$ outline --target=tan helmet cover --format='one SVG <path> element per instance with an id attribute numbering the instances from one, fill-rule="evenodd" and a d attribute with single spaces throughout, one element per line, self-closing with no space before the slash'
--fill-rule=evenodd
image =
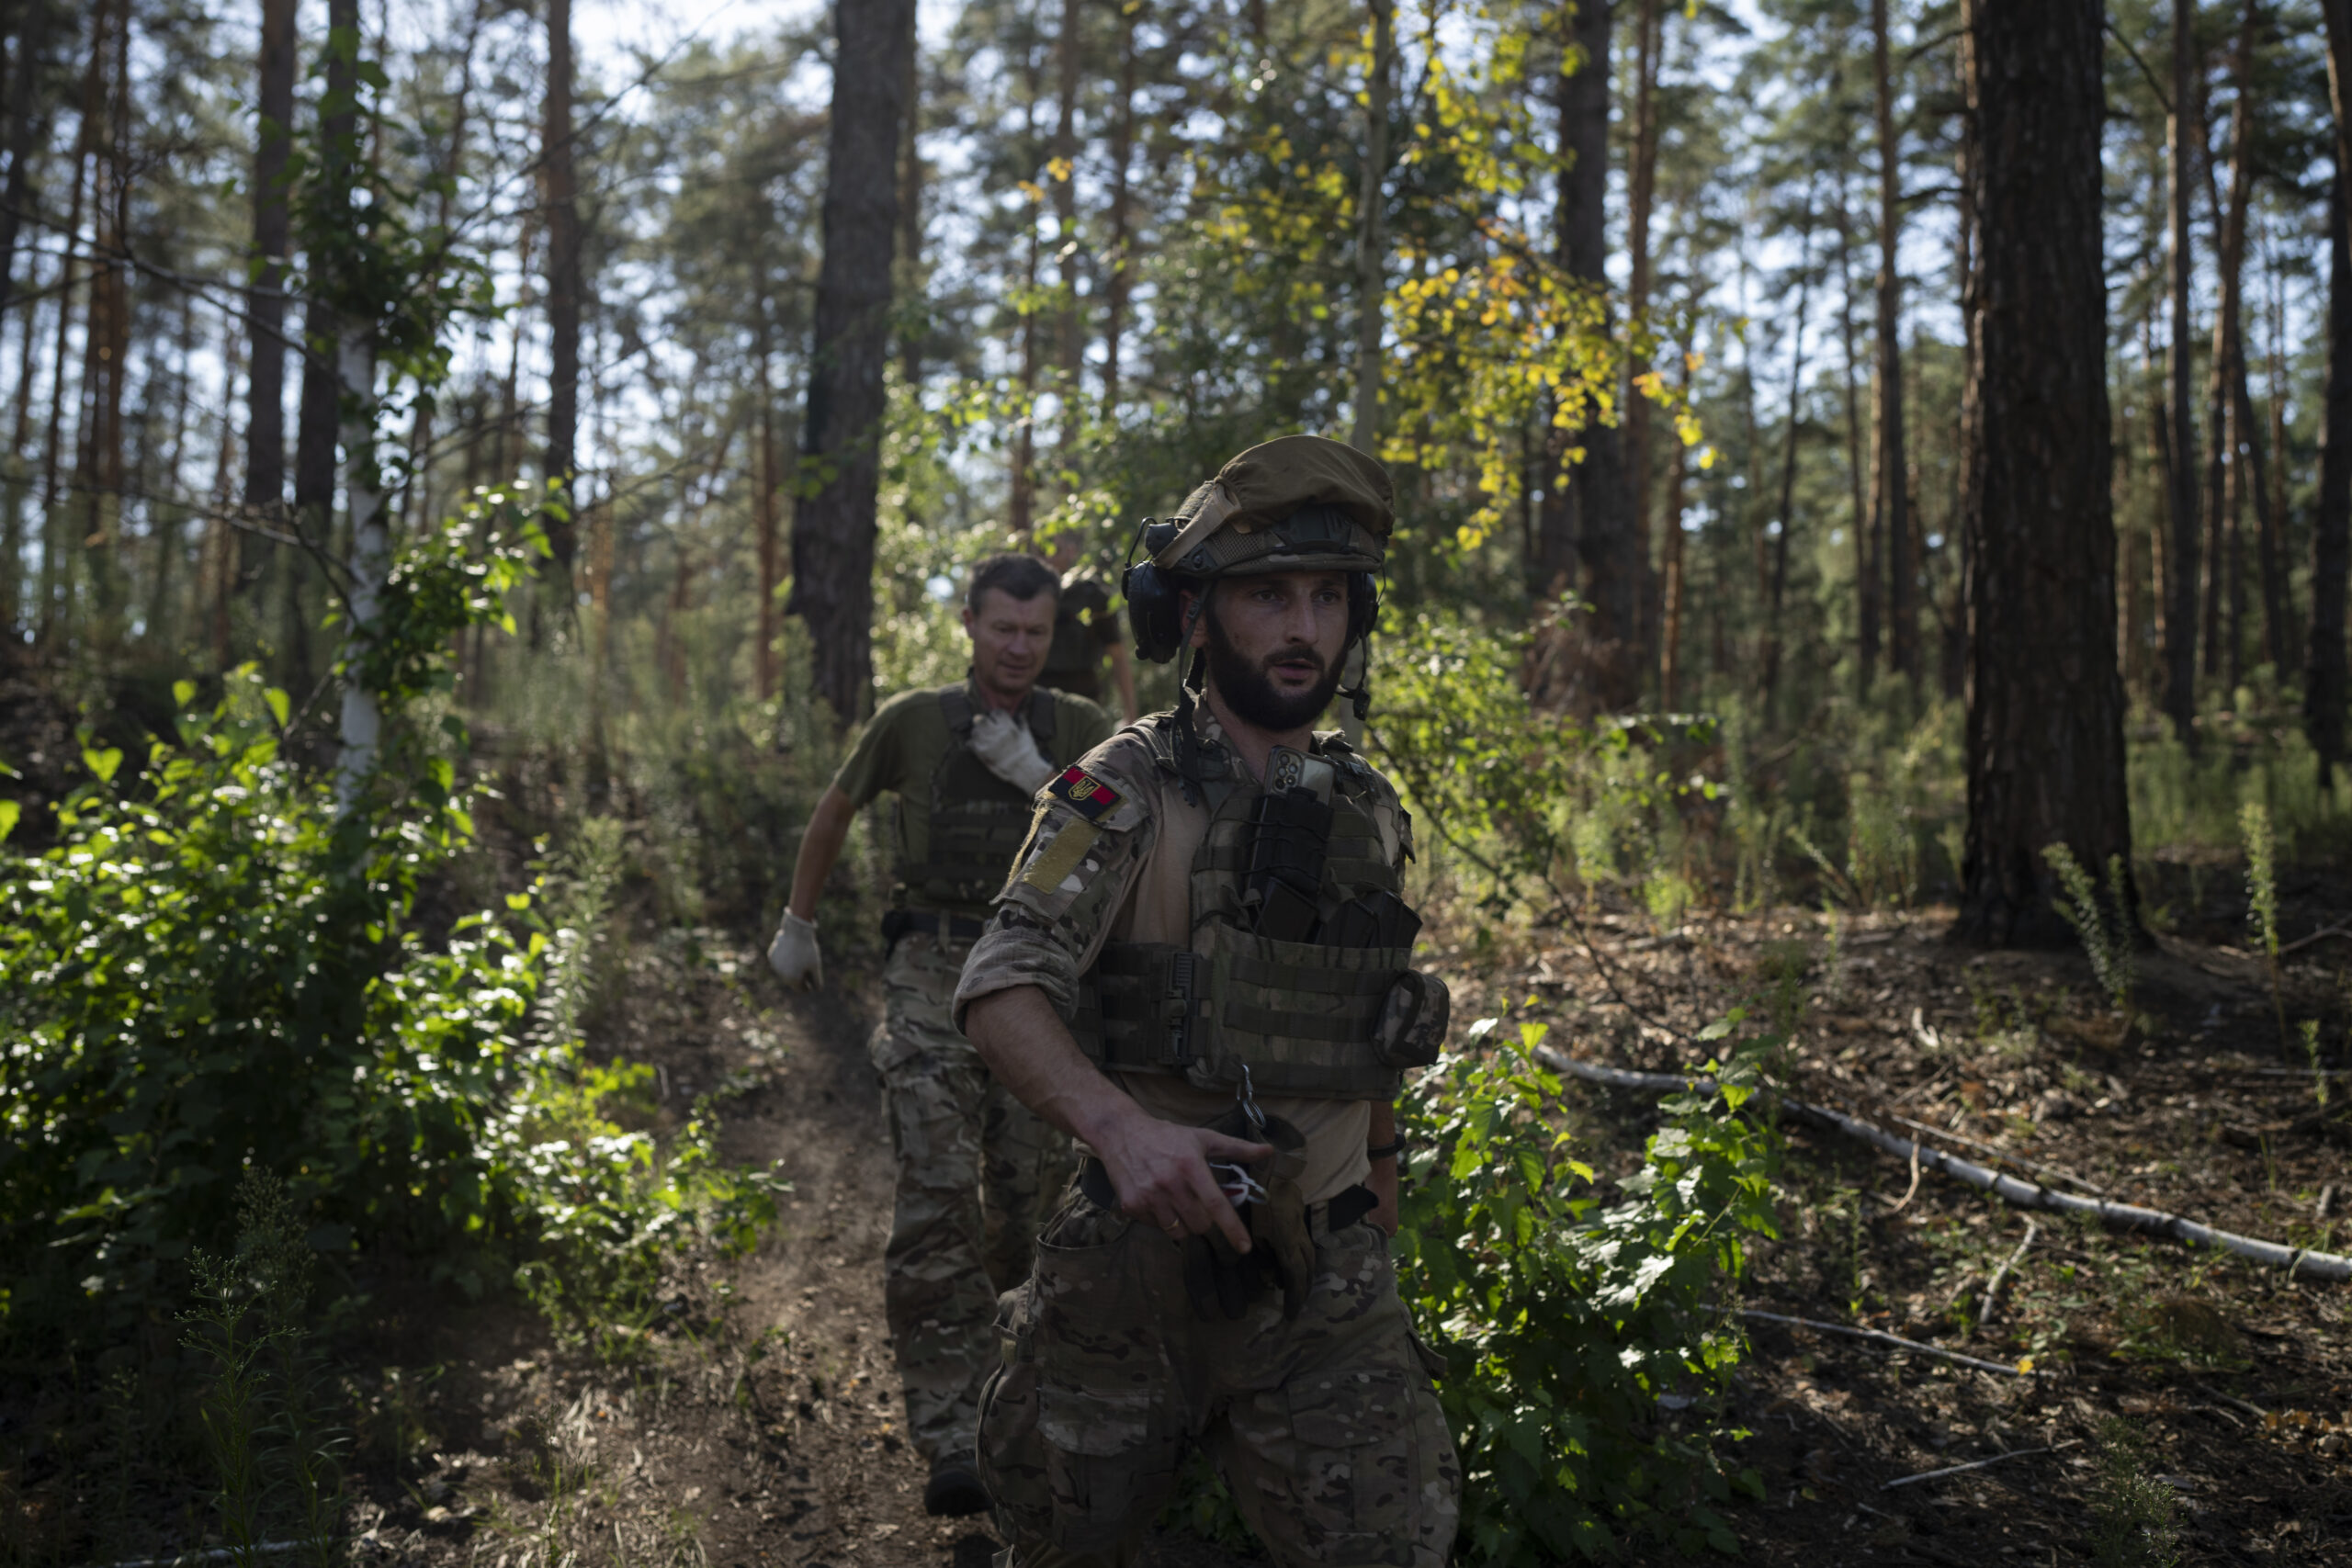
<path id="1" fill-rule="evenodd" d="M 1163 571 L 1196 578 L 1323 570 L 1379 571 L 1394 525 L 1392 481 L 1378 461 L 1341 443 L 1320 436 L 1293 434 L 1250 447 L 1228 461 L 1215 479 L 1195 489 L 1175 516 L 1182 525 L 1170 544 L 1151 558 Z"/>

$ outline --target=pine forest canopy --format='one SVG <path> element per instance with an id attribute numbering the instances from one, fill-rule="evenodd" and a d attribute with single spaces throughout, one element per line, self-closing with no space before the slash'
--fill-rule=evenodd
<path id="1" fill-rule="evenodd" d="M 331 683 L 355 622 L 364 640 L 390 553 L 483 487 L 552 488 L 541 589 L 515 592 L 521 640 L 465 640 L 460 702 L 503 725 L 592 725 L 599 741 L 679 714 L 820 749 L 897 684 L 952 673 L 954 574 L 1013 535 L 1114 571 L 1134 526 L 1254 440 L 1307 430 L 1374 448 L 1400 479 L 1391 630 L 1443 625 L 1518 650 L 1518 682 L 1542 711 L 1736 716 L 1734 746 L 1761 756 L 1839 716 L 1892 735 L 1964 706 L 1968 837 L 1945 849 L 1969 932 L 1991 942 L 2056 940 L 2048 843 L 2097 865 L 2130 852 L 2125 750 L 2299 728 L 2324 778 L 2343 755 L 2352 391 L 2343 0 L 898 0 L 668 17 L 656 41 L 623 42 L 613 12 L 463 0 L 267 0 L 217 11 L 138 0 L 9 0 L 0 10 L 0 612 L 28 653 L 96 683 L 218 673 L 254 659 L 300 699 Z M 311 702 L 311 755 L 327 755 L 333 704 Z M 345 705 L 345 754 L 374 732 Z"/>

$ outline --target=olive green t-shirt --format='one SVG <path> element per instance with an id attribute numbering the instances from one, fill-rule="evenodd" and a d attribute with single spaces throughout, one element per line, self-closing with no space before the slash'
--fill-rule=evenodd
<path id="1" fill-rule="evenodd" d="M 929 854 L 929 818 L 933 779 L 954 741 L 939 695 L 950 686 L 917 689 L 899 694 L 879 706 L 831 782 L 854 806 L 862 808 L 886 791 L 897 795 L 896 809 L 889 815 L 892 864 L 920 864 Z M 1045 699 L 1056 703 L 1048 761 L 1066 768 L 1109 738 L 1117 727 L 1102 708 L 1081 697 L 1039 686 L 1033 690 L 1014 716 L 1026 728 L 1032 704 Z M 975 683 L 968 679 L 961 684 L 976 716 L 989 710 Z"/>

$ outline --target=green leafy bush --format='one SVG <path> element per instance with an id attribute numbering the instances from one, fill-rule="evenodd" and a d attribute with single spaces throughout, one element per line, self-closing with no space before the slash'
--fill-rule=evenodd
<path id="1" fill-rule="evenodd" d="M 1532 1056 L 1543 1026 L 1522 1025 L 1521 1043 L 1445 1059 L 1410 1089 L 1398 1112 L 1411 1144 L 1398 1242 L 1400 1286 L 1422 1334 L 1447 1357 L 1451 1371 L 1439 1387 L 1464 1469 L 1464 1519 L 1457 1551 L 1469 1563 L 1512 1565 L 1612 1554 L 1630 1534 L 1661 1537 L 1680 1551 L 1736 1547 L 1717 1506 L 1737 1490 L 1762 1495 L 1754 1472 L 1734 1472 L 1720 1452 L 1719 1393 L 1739 1355 L 1741 1339 L 1714 1312 L 1722 1287 L 1741 1276 L 1744 1235 L 1774 1235 L 1770 1189 L 1779 1153 L 1776 1134 L 1749 1114 L 1765 1040 L 1748 1040 L 1709 1078 L 1664 1104 L 1668 1124 L 1648 1140 L 1644 1165 L 1605 1202 L 1593 1168 L 1576 1158 L 1553 1113 L 1562 1084 Z"/>
<path id="2" fill-rule="evenodd" d="M 507 894 L 502 911 L 468 916 L 433 944 L 412 923 L 420 883 L 474 840 L 453 757 L 463 727 L 403 723 L 420 699 L 447 689 L 456 631 L 504 618 L 501 602 L 537 542 L 535 521 L 512 528 L 511 503 L 495 495 L 411 546 L 394 566 L 384 616 L 351 672 L 374 685 L 389 723 L 382 765 L 346 811 L 280 754 L 288 700 L 243 669 L 208 711 L 182 682 L 175 739 L 153 744 L 137 778 L 125 777 L 119 750 L 85 748 L 89 780 L 55 805 L 56 841 L 37 854 L 0 854 L 0 1245 L 15 1262 L 0 1290 L 0 1330 L 41 1340 L 106 1336 L 183 1296 L 192 1252 L 236 1234 L 235 1194 L 249 1170 L 273 1171 L 312 1249 L 331 1253 L 367 1244 L 431 1257 L 439 1274 L 479 1291 L 540 1250 L 646 1254 L 695 1234 L 738 1242 L 772 1210 L 772 1196 L 714 1165 L 706 1117 L 667 1151 L 609 1120 L 630 1074 L 584 1063 L 565 1000 L 560 963 L 589 946 L 535 912 L 531 892 Z"/>
<path id="3" fill-rule="evenodd" d="M 1634 897 L 1674 917 L 1709 877 L 1715 785 L 1690 764 L 1713 756 L 1715 731 L 1708 719 L 1604 717 L 1587 723 L 1532 706 L 1518 674 L 1530 637 L 1525 631 L 1498 632 L 1448 614 L 1424 612 L 1407 617 L 1392 608 L 1384 617 L 1375 705 L 1369 731 L 1377 762 L 1397 781 L 1418 821 L 1442 835 L 1457 867 L 1492 908 L 1521 897 L 1543 907 L 1565 898 L 1570 882 L 1623 885 Z"/>

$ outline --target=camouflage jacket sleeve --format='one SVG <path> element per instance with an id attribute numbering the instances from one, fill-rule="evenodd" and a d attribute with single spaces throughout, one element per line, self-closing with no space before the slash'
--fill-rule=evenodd
<path id="1" fill-rule="evenodd" d="M 971 950 L 955 999 L 955 1018 L 960 1029 L 966 1007 L 981 997 L 1023 986 L 1040 987 L 1065 1021 L 1074 1013 L 1079 978 L 1092 964 L 1157 838 L 1158 783 L 1147 743 L 1124 731 L 1097 748 L 1042 790 L 1029 837 L 998 900 L 987 927 Z"/>

